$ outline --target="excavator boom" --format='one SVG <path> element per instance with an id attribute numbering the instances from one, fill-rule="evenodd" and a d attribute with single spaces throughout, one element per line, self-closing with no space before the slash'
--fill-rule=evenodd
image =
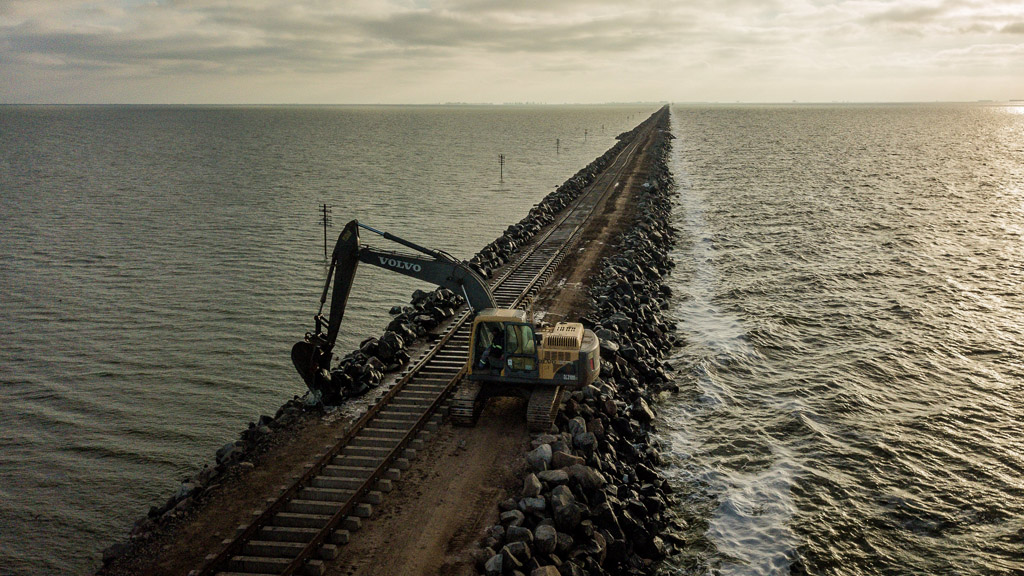
<path id="1" fill-rule="evenodd" d="M 320 301 L 320 308 L 315 318 L 315 330 L 293 348 L 293 361 L 306 382 L 312 389 L 318 370 L 327 369 L 345 311 L 348 298 L 359 262 L 376 266 L 446 288 L 464 297 L 475 313 L 483 309 L 496 307 L 494 299 L 486 283 L 473 269 L 444 252 L 426 248 L 388 233 L 380 231 L 353 220 L 346 224 L 335 245 Z M 377 249 L 359 244 L 359 228 L 364 229 L 419 252 L 425 256 L 411 255 Z M 323 308 L 330 294 L 331 302 L 329 317 L 324 317 Z M 333 281 L 333 294 L 330 288 Z"/>

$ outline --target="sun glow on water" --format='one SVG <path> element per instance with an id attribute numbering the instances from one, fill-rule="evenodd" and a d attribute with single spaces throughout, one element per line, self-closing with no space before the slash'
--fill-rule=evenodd
<path id="1" fill-rule="evenodd" d="M 672 363 L 682 370 L 681 393 L 662 408 L 675 479 L 699 486 L 693 504 L 703 514 L 708 552 L 703 564 L 677 566 L 682 574 L 730 573 L 911 574 L 963 573 L 993 575 L 1024 571 L 1020 553 L 1020 422 L 1024 417 L 1024 236 L 1022 107 L 938 106 L 673 108 L 680 239 L 673 277 L 674 307 L 686 345 Z"/>

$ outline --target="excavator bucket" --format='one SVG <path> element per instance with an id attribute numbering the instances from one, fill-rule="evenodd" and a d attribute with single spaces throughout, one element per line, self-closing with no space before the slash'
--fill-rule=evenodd
<path id="1" fill-rule="evenodd" d="M 317 374 L 321 368 L 320 364 L 321 354 L 319 350 L 312 343 L 304 341 L 300 341 L 293 346 L 291 354 L 293 363 L 299 373 L 311 391 L 317 389 Z"/>
<path id="2" fill-rule="evenodd" d="M 294 344 L 292 351 L 292 357 L 293 363 L 312 393 L 318 394 L 321 401 L 332 404 L 339 402 L 348 392 L 339 389 L 339 383 L 335 381 L 329 369 L 330 355 L 324 353 L 312 343 L 304 341 Z"/>

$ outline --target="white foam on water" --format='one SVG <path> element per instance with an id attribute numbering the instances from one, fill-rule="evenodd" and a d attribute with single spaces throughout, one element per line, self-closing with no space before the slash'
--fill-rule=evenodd
<path id="1" fill-rule="evenodd" d="M 748 331 L 741 316 L 715 302 L 722 289 L 715 265 L 716 252 L 713 228 L 707 220 L 707 204 L 703 190 L 694 185 L 686 171 L 679 146 L 673 152 L 673 174 L 680 191 L 675 217 L 676 225 L 684 232 L 682 244 L 676 251 L 677 269 L 689 275 L 680 279 L 674 314 L 686 343 L 682 353 L 683 363 L 691 366 L 691 375 L 701 393 L 697 404 L 667 407 L 662 414 L 669 421 L 666 430 L 672 437 L 673 452 L 686 462 L 687 470 L 669 471 L 670 476 L 692 476 L 702 481 L 715 496 L 718 505 L 709 519 L 706 536 L 720 553 L 711 563 L 720 575 L 787 574 L 797 546 L 797 540 L 790 526 L 794 509 L 791 493 L 798 465 L 794 456 L 767 435 L 761 434 L 749 444 L 770 445 L 770 465 L 736 469 L 724 466 L 715 459 L 690 458 L 706 449 L 708 444 L 723 440 L 700 437 L 719 429 L 700 425 L 700 421 L 710 418 L 737 418 L 741 411 L 734 409 L 752 401 L 773 403 L 774 399 L 736 389 L 711 366 L 726 361 L 757 362 L 757 352 L 747 337 Z M 731 451 L 742 452 L 742 448 L 729 447 Z M 754 458 L 764 460 L 762 452 Z"/>
<path id="2" fill-rule="evenodd" d="M 675 214 L 676 221 L 691 240 L 690 245 L 683 248 L 681 256 L 690 258 L 692 275 L 685 291 L 687 297 L 678 302 L 675 311 L 682 323 L 681 328 L 693 344 L 705 348 L 712 353 L 736 355 L 749 355 L 755 353 L 746 338 L 746 329 L 738 316 L 716 304 L 713 299 L 720 289 L 720 284 L 713 260 L 715 253 L 715 241 L 705 216 L 705 194 L 698 188 L 693 187 L 681 163 L 677 157 L 672 169 L 681 193 Z"/>
<path id="3" fill-rule="evenodd" d="M 706 535 L 715 545 L 722 559 L 717 571 L 724 575 L 746 575 L 787 574 L 799 542 L 790 527 L 794 508 L 791 492 L 797 469 L 794 459 L 778 447 L 773 447 L 773 463 L 769 468 L 748 473 L 730 471 L 718 475 L 717 482 L 720 491 L 718 495 L 719 505 L 710 520 Z"/>

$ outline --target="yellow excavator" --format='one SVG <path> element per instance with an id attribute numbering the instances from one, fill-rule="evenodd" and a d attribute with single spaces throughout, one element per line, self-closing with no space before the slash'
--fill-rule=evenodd
<path id="1" fill-rule="evenodd" d="M 334 248 L 315 321 L 315 329 L 293 347 L 291 359 L 311 391 L 320 391 L 329 383 L 332 354 L 358 263 L 363 262 L 447 288 L 464 297 L 474 314 L 463 380 L 453 398 L 450 413 L 454 424 L 474 426 L 488 398 L 502 396 L 520 397 L 527 400 L 527 420 L 531 430 L 546 431 L 550 428 L 564 388 L 573 389 L 592 383 L 600 372 L 599 339 L 579 323 L 561 323 L 538 329 L 531 314 L 524 310 L 498 308 L 486 282 L 467 264 L 442 251 L 430 249 L 352 220 L 343 229 Z M 381 250 L 360 244 L 359 229 L 366 230 L 418 252 L 424 256 Z M 333 281 L 329 318 L 322 313 Z"/>

